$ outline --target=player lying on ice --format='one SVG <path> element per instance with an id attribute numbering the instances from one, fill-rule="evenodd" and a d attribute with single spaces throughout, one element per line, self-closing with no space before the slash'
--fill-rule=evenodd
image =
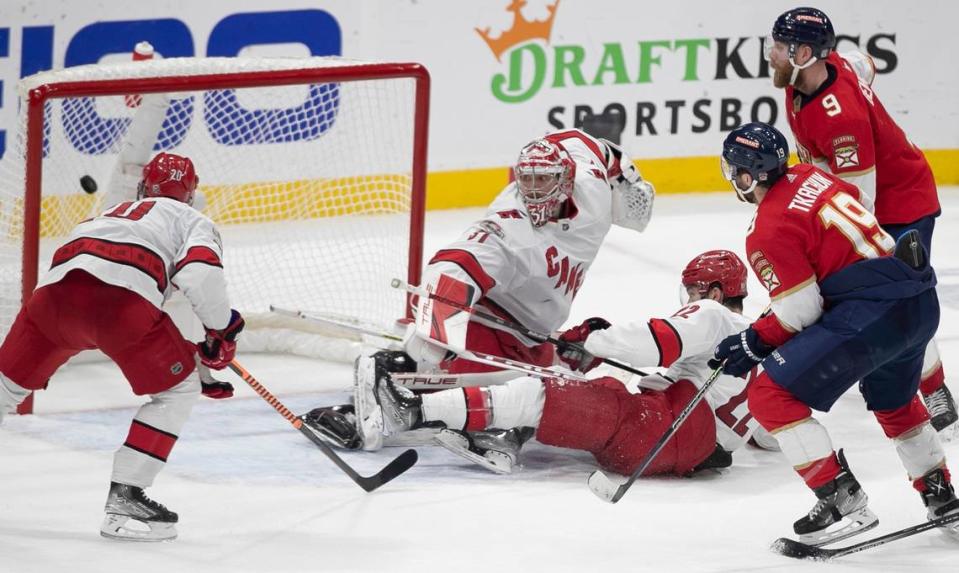
<path id="1" fill-rule="evenodd" d="M 873 214 L 860 203 L 858 188 L 809 164 L 787 166 L 789 151 L 784 135 L 768 124 L 752 123 L 733 130 L 725 139 L 722 154 L 723 172 L 741 200 L 756 205 L 757 212 L 746 238 L 746 250 L 755 274 L 770 292 L 771 312 L 717 345 L 715 365 L 722 361 L 725 374 L 744 376 L 760 363 L 764 369 L 748 389 L 748 407 L 754 416 L 778 441 L 787 460 L 819 500 L 808 514 L 793 524 L 803 543 L 818 545 L 837 541 L 876 526 L 878 519 L 867 507 L 868 498 L 850 469 L 841 450 L 835 451 L 828 432 L 812 415 L 812 410 L 827 411 L 850 387 L 857 385 L 867 405 L 894 446 L 913 486 L 920 494 L 930 520 L 959 511 L 939 435 L 931 425 L 929 414 L 918 394 L 925 350 L 939 323 L 939 305 L 934 287 L 937 282 L 917 231 L 905 234 L 898 244 L 881 228 Z M 955 522 L 946 530 L 959 536 L 959 526 Z"/>
<path id="2" fill-rule="evenodd" d="M 483 219 L 471 225 L 459 239 L 436 253 L 423 273 L 422 287 L 540 333 L 553 333 L 568 319 L 571 304 L 612 224 L 642 232 L 650 219 L 654 194 L 652 186 L 641 178 L 631 159 L 614 144 L 574 129 L 551 133 L 524 146 L 514 166 L 515 182 L 508 185 L 491 204 Z M 408 355 L 387 365 L 404 372 L 437 370 L 454 375 L 470 375 L 498 370 L 495 366 L 457 358 L 430 341 L 432 300 L 420 298 L 417 315 L 424 318 L 409 328 L 405 348 Z M 556 359 L 552 345 L 538 342 L 491 322 L 470 322 L 464 346 L 472 350 L 539 366 L 551 366 Z M 308 425 L 323 433 L 324 426 L 335 426 L 354 417 L 352 404 L 340 407 L 319 409 L 304 417 Z M 372 375 L 374 359 L 365 355 L 356 368 L 360 375 Z M 380 444 L 366 443 L 363 447 L 374 448 Z M 338 444 L 348 448 L 357 444 Z"/>
<path id="3" fill-rule="evenodd" d="M 432 424 L 444 427 L 436 439 L 447 448 L 494 471 L 508 474 L 517 460 L 520 442 L 514 439 L 490 440 L 489 435 L 510 435 L 506 430 L 526 427 L 543 444 L 590 451 L 604 469 L 629 476 L 713 371 L 707 365 L 719 340 L 746 327 L 750 321 L 741 315 L 746 290 L 746 266 L 730 251 L 709 251 L 694 258 L 683 271 L 682 283 L 690 302 L 670 317 L 616 326 L 596 317 L 562 334 L 563 342 L 584 343 L 586 352 L 570 350 L 561 357 L 571 367 L 585 373 L 601 362 L 596 356 L 612 357 L 640 365 L 654 365 L 668 368 L 664 375 L 645 376 L 638 382 L 639 392 L 633 393 L 617 378 L 603 377 L 583 382 L 520 377 L 500 386 L 461 388 L 418 396 L 391 381 L 390 373 L 405 360 L 401 353 L 381 352 L 374 355 L 374 376 L 358 378 L 356 409 L 375 412 L 382 418 L 379 424 L 340 425 L 339 443 L 380 444 L 384 438 L 371 432 L 381 429 L 388 436 Z M 757 426 L 745 406 L 747 380 L 723 375 L 714 385 L 643 475 L 664 474 L 685 475 L 700 469 L 730 466 L 733 452 L 749 440 Z"/>

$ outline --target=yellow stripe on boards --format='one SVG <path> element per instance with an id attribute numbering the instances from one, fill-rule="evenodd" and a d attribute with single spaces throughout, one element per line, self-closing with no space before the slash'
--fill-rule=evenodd
<path id="1" fill-rule="evenodd" d="M 219 224 L 306 219 L 357 214 L 376 214 L 409 212 L 409 174 L 385 174 L 343 178 L 286 182 L 267 182 L 239 185 L 200 185 L 208 203 L 205 212 Z M 489 168 L 430 172 L 427 177 L 427 210 L 487 206 L 509 181 L 509 166 Z M 730 188 L 720 173 L 719 160 L 717 156 L 644 159 L 636 161 L 643 176 L 654 184 L 659 194 L 673 194 L 695 192 L 727 192 Z M 41 237 L 63 236 L 82 220 L 90 216 L 97 195 L 77 194 L 42 197 Z M 959 149 L 924 150 L 938 185 L 959 185 Z M 22 224 L 4 224 L 10 237 L 22 234 Z M 16 209 L 7 213 L 22 213 L 22 199 L 18 199 Z"/>

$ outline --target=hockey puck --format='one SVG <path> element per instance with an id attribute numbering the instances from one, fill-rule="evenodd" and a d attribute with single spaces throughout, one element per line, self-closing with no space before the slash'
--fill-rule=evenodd
<path id="1" fill-rule="evenodd" d="M 96 182 L 90 175 L 85 175 L 80 178 L 80 186 L 86 193 L 91 194 L 95 193 L 98 189 L 98 186 Z"/>

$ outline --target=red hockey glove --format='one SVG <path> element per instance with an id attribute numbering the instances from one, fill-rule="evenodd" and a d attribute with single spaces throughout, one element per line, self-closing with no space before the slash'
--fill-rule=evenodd
<path id="1" fill-rule="evenodd" d="M 220 370 L 224 368 L 233 360 L 236 350 L 236 337 L 243 330 L 245 323 L 239 312 L 234 309 L 231 313 L 230 323 L 223 330 L 206 329 L 206 337 L 204 341 L 197 344 L 197 347 L 201 362 L 208 367 L 215 370 Z"/>
<path id="2" fill-rule="evenodd" d="M 557 349 L 560 359 L 572 369 L 585 373 L 599 365 L 603 359 L 598 358 L 586 351 L 583 345 L 590 334 L 594 331 L 607 329 L 612 325 L 603 318 L 595 317 L 585 320 L 582 324 L 565 331 L 560 337 L 561 345 L 557 345 Z"/>

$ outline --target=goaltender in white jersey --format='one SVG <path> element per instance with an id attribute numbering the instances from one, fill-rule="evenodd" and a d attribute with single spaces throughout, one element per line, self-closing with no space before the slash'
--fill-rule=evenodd
<path id="1" fill-rule="evenodd" d="M 573 129 L 552 133 L 531 142 L 522 148 L 514 168 L 515 181 L 507 186 L 492 203 L 483 219 L 471 225 L 459 239 L 436 253 L 423 273 L 422 288 L 460 305 L 476 307 L 534 331 L 550 334 L 567 320 L 572 303 L 611 225 L 642 231 L 650 220 L 654 195 L 653 186 L 642 179 L 631 159 L 615 144 Z M 386 365 L 406 371 L 438 369 L 451 374 L 494 372 L 497 367 L 462 358 L 435 344 L 434 331 L 445 332 L 430 300 L 423 298 L 418 303 L 415 323 L 406 330 L 405 353 L 380 362 L 380 369 Z M 459 348 L 540 366 L 551 366 L 556 358 L 551 344 L 539 344 L 497 324 L 476 319 L 469 322 Z M 378 449 L 382 444 L 382 428 L 364 428 L 362 439 L 340 440 L 344 428 L 378 418 L 369 414 L 378 406 L 356 402 L 356 413 L 353 405 L 319 408 L 302 417 L 309 426 L 336 445 L 349 448 Z M 379 376 L 373 355 L 359 358 L 357 389 Z"/>
<path id="2" fill-rule="evenodd" d="M 654 190 L 650 184 L 642 180 L 631 159 L 614 144 L 574 129 L 552 133 L 523 147 L 514 169 L 515 181 L 506 187 L 492 203 L 483 219 L 473 224 L 458 240 L 436 253 L 425 270 L 422 285 L 436 294 L 468 306 L 475 305 L 536 332 L 552 333 L 566 321 L 573 301 L 612 224 L 642 231 L 650 220 Z M 467 329 L 466 348 L 542 366 L 554 363 L 551 345 L 540 345 L 496 324 L 478 320 Z M 435 363 L 447 352 L 429 345 L 434 317 L 423 311 L 426 301 L 420 301 L 415 328 L 409 333 L 406 351 L 415 359 Z M 485 371 L 491 367 L 456 359 L 443 364 L 444 370 L 453 373 Z"/>

